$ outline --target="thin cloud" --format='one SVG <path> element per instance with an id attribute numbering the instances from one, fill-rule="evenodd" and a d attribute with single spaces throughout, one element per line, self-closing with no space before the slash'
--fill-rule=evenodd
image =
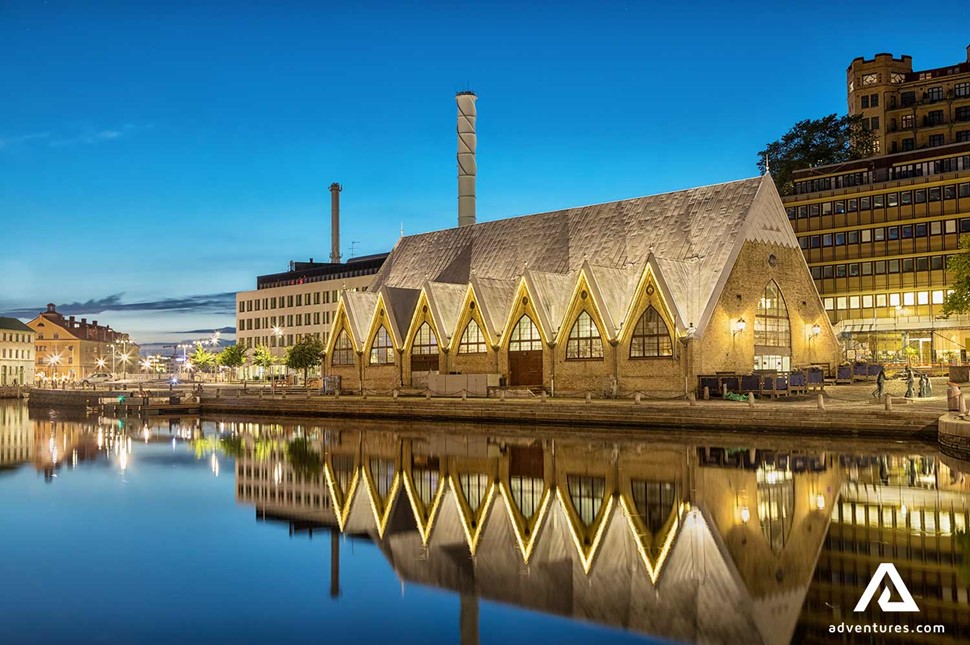
<path id="1" fill-rule="evenodd" d="M 79 136 L 65 139 L 53 140 L 49 142 L 50 147 L 60 147 L 74 145 L 88 145 L 106 141 L 116 140 L 126 135 L 134 127 L 130 125 L 126 125 L 121 129 L 107 129 L 94 132 L 85 133 Z"/>
<path id="2" fill-rule="evenodd" d="M 0 137 L 0 149 L 10 146 L 41 140 L 49 139 L 52 134 L 48 132 L 44 132 L 40 133 L 37 133 L 7 137 Z"/>
<path id="3" fill-rule="evenodd" d="M 149 301 L 127 303 L 122 301 L 124 292 L 97 299 L 92 299 L 85 302 L 76 302 L 57 305 L 57 311 L 65 315 L 88 315 L 99 314 L 106 311 L 158 311 L 206 313 L 233 315 L 235 310 L 235 292 L 211 294 L 203 294 L 179 298 L 171 298 Z M 6 315 L 21 318 L 32 318 L 46 309 L 44 305 L 7 310 Z"/>

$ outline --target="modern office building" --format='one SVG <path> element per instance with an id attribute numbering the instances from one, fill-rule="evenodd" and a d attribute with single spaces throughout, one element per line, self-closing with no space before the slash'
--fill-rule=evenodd
<path id="1" fill-rule="evenodd" d="M 960 236 L 970 232 L 970 142 L 880 156 L 794 172 L 794 193 L 782 199 L 831 322 L 844 339 L 848 359 L 863 358 L 885 360 L 913 358 L 921 363 L 961 358 L 965 361 L 970 333 L 970 318 L 963 316 L 940 318 L 941 307 L 952 280 L 946 261 L 959 249 Z"/>
<path id="2" fill-rule="evenodd" d="M 340 291 L 365 291 L 382 265 L 388 254 L 379 254 L 352 259 L 345 263 L 292 262 L 287 272 L 258 276 L 257 289 L 236 293 L 236 342 L 250 349 L 260 345 L 270 348 L 275 356 L 282 357 L 285 353 L 285 348 L 291 346 L 305 336 L 313 335 L 327 343 Z"/>
<path id="3" fill-rule="evenodd" d="M 47 309 L 26 325 L 36 333 L 35 346 L 35 376 L 42 379 L 81 380 L 95 373 L 110 373 L 119 375 L 135 373 L 139 370 L 139 347 L 130 340 L 128 334 L 119 332 L 108 326 L 98 325 L 97 321 L 88 322 L 86 318 L 76 319 L 74 315 L 66 317 L 57 311 L 54 303 L 48 303 Z"/>
<path id="4" fill-rule="evenodd" d="M 914 71 L 911 56 L 904 55 L 897 59 L 890 54 L 882 53 L 869 60 L 860 57 L 853 60 L 847 71 L 848 114 L 863 116 L 863 126 L 876 132 L 877 152 L 892 154 L 970 141 L 970 46 L 967 46 L 967 60 L 934 69 Z"/>
<path id="5" fill-rule="evenodd" d="M 35 334 L 34 330 L 15 318 L 0 317 L 0 387 L 29 384 L 33 384 L 34 376 L 34 342 Z"/>

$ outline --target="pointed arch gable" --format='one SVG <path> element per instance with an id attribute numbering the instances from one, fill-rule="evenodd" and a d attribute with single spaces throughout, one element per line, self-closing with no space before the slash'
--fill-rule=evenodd
<path id="1" fill-rule="evenodd" d="M 556 497 L 560 504 L 567 519 L 567 524 L 585 573 L 589 573 L 596 555 L 602 542 L 603 536 L 613 514 L 615 502 L 615 494 L 606 495 L 592 523 L 587 525 L 580 517 L 568 492 L 564 492 L 562 488 L 557 486 Z"/>
<path id="2" fill-rule="evenodd" d="M 554 487 L 545 486 L 540 500 L 536 510 L 530 518 L 526 518 L 516 504 L 509 483 L 503 479 L 499 484 L 499 488 L 517 544 L 525 564 L 529 563 L 544 525 L 555 494 Z"/>
<path id="3" fill-rule="evenodd" d="M 403 348 L 405 354 L 411 354 L 413 349 L 416 336 L 423 325 L 427 324 L 431 330 L 438 345 L 439 351 L 443 351 L 444 347 L 441 340 L 440 328 L 435 318 L 432 307 L 425 288 L 422 288 L 417 301 L 406 333 L 407 333 Z"/>
<path id="4" fill-rule="evenodd" d="M 366 359 L 368 357 L 379 328 L 383 326 L 391 338 L 392 345 L 396 350 L 402 346 L 401 339 L 395 336 L 394 326 L 391 322 L 390 317 L 383 294 L 378 294 L 372 314 L 372 318 L 369 325 L 366 339 L 362 344 L 362 352 Z"/>
<path id="5" fill-rule="evenodd" d="M 501 335 L 501 346 L 507 351 L 512 330 L 523 315 L 528 315 L 537 328 L 544 347 L 549 346 L 549 336 L 547 331 L 543 328 L 542 319 L 536 306 L 535 295 L 530 289 L 524 277 L 520 279 L 508 312 L 505 325 Z"/>
<path id="6" fill-rule="evenodd" d="M 568 355 L 570 340 L 580 317 L 585 313 L 591 320 L 600 341 L 600 355 L 593 358 L 603 358 L 605 351 L 605 345 L 611 342 L 612 338 L 608 332 L 609 328 L 603 316 L 602 303 L 598 301 L 590 282 L 589 278 L 584 269 L 579 272 L 571 295 L 565 310 L 561 328 L 566 336 L 560 338 L 558 345 L 564 347 L 566 352 L 566 358 L 570 359 Z"/>
<path id="7" fill-rule="evenodd" d="M 376 524 L 378 535 L 383 538 L 393 507 L 398 497 L 401 480 L 399 463 L 390 460 L 377 457 L 371 457 L 361 467 L 369 497 L 370 504 Z M 393 474 L 389 476 L 385 471 L 388 467 L 392 469 Z M 375 468 L 382 471 L 375 475 Z M 386 487 L 386 491 L 380 490 Z"/>
<path id="8" fill-rule="evenodd" d="M 356 338 L 352 326 L 349 322 L 345 307 L 343 298 L 339 298 L 338 304 L 331 327 L 325 350 L 327 356 L 332 356 L 337 337 L 341 331 L 346 332 L 350 340 L 355 352 L 359 353 L 361 345 L 360 339 Z"/>
<path id="9" fill-rule="evenodd" d="M 357 492 L 360 476 L 360 467 L 356 463 L 348 485 L 342 487 L 333 464 L 333 454 L 325 462 L 325 481 L 329 492 L 340 531 L 344 531 L 346 526 L 355 496 Z"/>
<path id="10" fill-rule="evenodd" d="M 447 486 L 445 481 L 446 477 L 438 468 L 435 489 L 431 498 L 427 500 L 422 498 L 418 491 L 418 487 L 414 479 L 413 466 L 404 472 L 403 483 L 417 526 L 423 545 L 427 546 L 439 512 L 444 492 Z"/>
<path id="11" fill-rule="evenodd" d="M 498 344 L 498 340 L 486 322 L 482 304 L 479 299 L 473 282 L 469 284 L 459 310 L 459 314 L 455 326 L 453 335 L 448 346 L 450 353 L 457 354 L 461 339 L 470 321 L 474 320 L 481 330 L 485 338 L 486 343 L 489 349 L 493 348 Z"/>
<path id="12" fill-rule="evenodd" d="M 663 284 L 657 281 L 654 268 L 649 262 L 644 268 L 637 286 L 634 298 L 623 322 L 623 330 L 619 340 L 623 343 L 629 345 L 634 334 L 636 327 L 644 313 L 652 306 L 660 316 L 671 335 L 673 357 L 678 357 L 677 344 L 677 334 L 678 328 L 674 314 L 671 310 L 669 297 Z M 627 351 L 626 359 L 630 357 Z"/>
<path id="13" fill-rule="evenodd" d="M 485 526 L 497 488 L 495 481 L 487 473 L 453 473 L 448 477 L 448 482 L 455 500 L 459 517 L 471 554 L 475 555 L 477 547 Z M 466 483 L 462 478 L 477 476 L 487 478 L 488 484 L 476 509 L 472 507 L 466 493 Z"/>

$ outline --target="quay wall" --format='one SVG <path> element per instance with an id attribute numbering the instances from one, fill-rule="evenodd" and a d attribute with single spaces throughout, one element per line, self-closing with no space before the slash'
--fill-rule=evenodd
<path id="1" fill-rule="evenodd" d="M 948 449 L 965 458 L 970 459 L 970 422 L 961 418 L 958 412 L 949 412 L 938 419 L 938 440 L 941 446 Z"/>

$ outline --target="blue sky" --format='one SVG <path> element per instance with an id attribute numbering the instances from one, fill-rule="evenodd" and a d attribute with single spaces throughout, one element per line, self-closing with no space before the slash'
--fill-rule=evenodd
<path id="1" fill-rule="evenodd" d="M 854 57 L 884 52 L 912 54 L 917 69 L 963 62 L 970 39 L 965 2 L 939 2 L 926 12 L 895 2 L 816 3 L 411 2 L 363 3 L 285 2 L 48 2 L 0 0 L 0 222 L 5 243 L 0 259 L 0 312 L 21 314 L 53 301 L 129 332 L 142 342 L 170 339 L 187 330 L 233 325 L 230 293 L 255 287 L 255 275 L 283 270 L 290 259 L 326 258 L 329 252 L 329 183 L 342 183 L 343 257 L 354 240 L 358 255 L 388 250 L 400 235 L 456 225 L 455 92 L 472 88 L 478 95 L 478 217 L 485 220 L 630 197 L 753 176 L 757 151 L 800 119 L 845 111 L 845 69 Z"/>

